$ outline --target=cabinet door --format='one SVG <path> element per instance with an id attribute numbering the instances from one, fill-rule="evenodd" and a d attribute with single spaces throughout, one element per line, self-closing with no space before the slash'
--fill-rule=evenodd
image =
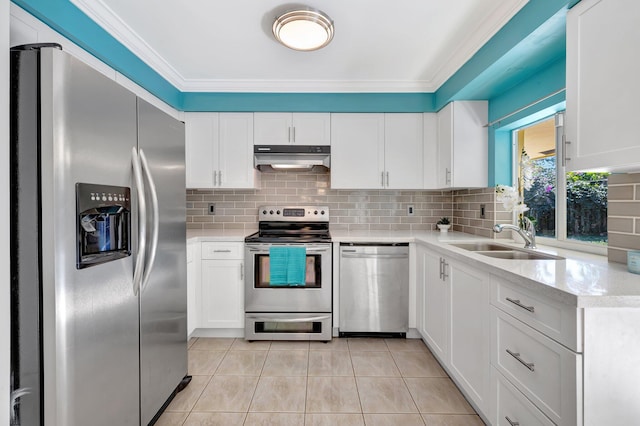
<path id="1" fill-rule="evenodd" d="M 638 113 L 640 62 L 636 51 L 632 46 L 640 46 L 640 26 L 637 21 L 640 14 L 640 3 L 635 0 L 606 1 L 602 0 L 583 0 L 567 12 L 566 134 L 568 143 L 566 167 L 567 171 L 602 169 L 623 171 L 640 170 L 640 146 L 637 127 Z"/>
<path id="2" fill-rule="evenodd" d="M 244 301 L 243 260 L 202 260 L 200 313 L 199 314 L 200 328 L 242 328 L 244 324 Z"/>
<path id="3" fill-rule="evenodd" d="M 486 187 L 488 183 L 488 130 L 485 126 L 488 121 L 488 101 L 460 101 L 453 103 L 453 129 L 451 169 L 452 173 L 450 187 Z"/>
<path id="4" fill-rule="evenodd" d="M 450 103 L 437 113 L 437 178 L 436 180 L 438 188 L 447 188 L 452 186 L 452 169 L 453 117 L 453 103 Z"/>
<path id="5" fill-rule="evenodd" d="M 298 145 L 331 145 L 331 128 L 330 113 L 294 113 L 292 116 L 293 120 L 292 141 Z"/>
<path id="6" fill-rule="evenodd" d="M 488 103 L 484 101 L 457 101 L 449 104 L 437 113 L 438 129 L 438 167 L 437 182 L 438 188 L 463 187 L 486 187 L 488 183 L 488 131 L 485 125 L 488 119 Z"/>
<path id="7" fill-rule="evenodd" d="M 423 114 L 401 113 L 403 114 L 385 114 L 385 122 L 384 126 L 385 136 L 385 187 L 389 189 L 423 189 Z"/>
<path id="8" fill-rule="evenodd" d="M 218 146 L 218 113 L 185 113 L 185 128 L 186 188 L 213 188 L 213 172 L 215 168 L 213 164 L 215 155 L 214 153 Z"/>
<path id="9" fill-rule="evenodd" d="M 384 187 L 384 114 L 376 113 L 345 113 L 345 114 L 331 114 L 331 144 L 332 148 L 331 169 L 331 188 L 380 189 Z"/>
<path id="10" fill-rule="evenodd" d="M 424 283 L 424 287 L 422 303 L 423 307 L 422 322 L 420 329 L 421 334 L 426 341 L 434 355 L 443 362 L 446 362 L 448 353 L 448 324 L 449 318 L 448 313 L 449 284 L 449 278 L 441 274 L 441 257 L 427 250 L 423 250 L 420 255 L 423 268 L 423 273 L 422 278 Z"/>
<path id="11" fill-rule="evenodd" d="M 292 113 L 289 112 L 285 113 L 254 113 L 255 126 L 254 145 L 285 145 L 293 143 L 292 134 Z"/>
<path id="12" fill-rule="evenodd" d="M 220 113 L 219 121 L 220 133 L 219 137 L 218 168 L 217 186 L 224 188 L 255 188 L 257 181 L 257 173 L 253 166 L 253 113 Z"/>
<path id="13" fill-rule="evenodd" d="M 437 179 L 438 174 L 437 127 L 437 113 L 423 113 L 423 189 L 433 189 L 438 188 Z"/>
<path id="14" fill-rule="evenodd" d="M 469 396 L 483 412 L 488 412 L 490 391 L 490 338 L 489 299 L 489 279 L 488 274 L 467 267 L 455 262 L 448 262 L 446 269 L 450 274 L 450 309 L 449 313 L 450 335 L 449 360 L 451 372 Z"/>

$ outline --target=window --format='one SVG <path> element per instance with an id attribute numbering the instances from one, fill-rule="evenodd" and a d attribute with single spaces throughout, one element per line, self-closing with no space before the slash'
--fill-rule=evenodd
<path id="1" fill-rule="evenodd" d="M 558 163 L 557 154 L 563 148 L 558 142 L 562 140 L 562 127 L 563 117 L 562 113 L 514 131 L 514 142 L 516 165 L 516 181 L 524 202 L 530 209 L 524 214 L 534 222 L 537 236 L 563 241 L 567 241 L 605 246 L 607 242 L 607 181 L 609 173 L 593 172 L 565 172 L 563 165 Z"/>

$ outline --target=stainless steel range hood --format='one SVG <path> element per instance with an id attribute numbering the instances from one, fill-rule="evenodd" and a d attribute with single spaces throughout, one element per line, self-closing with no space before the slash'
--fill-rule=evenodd
<path id="1" fill-rule="evenodd" d="M 330 146 L 286 145 L 256 145 L 254 148 L 254 167 L 261 171 L 280 171 L 284 170 L 295 171 L 326 170 L 330 169 Z"/>

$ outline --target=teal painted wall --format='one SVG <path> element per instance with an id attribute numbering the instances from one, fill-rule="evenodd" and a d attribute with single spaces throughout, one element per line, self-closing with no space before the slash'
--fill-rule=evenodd
<path id="1" fill-rule="evenodd" d="M 499 184 L 506 185 L 512 185 L 513 168 L 512 151 L 512 140 L 511 131 L 500 131 L 492 127 L 489 130 L 489 162 L 488 167 L 489 173 L 488 186 L 495 186 Z"/>
<path id="2" fill-rule="evenodd" d="M 184 93 L 183 106 L 183 111 L 256 111 L 267 112 L 282 111 L 305 112 L 434 112 L 434 93 L 428 93 L 201 93 L 191 92 Z"/>
<path id="3" fill-rule="evenodd" d="M 498 184 L 512 185 L 513 167 L 512 138 L 512 130 L 533 123 L 565 109 L 565 92 L 563 91 L 502 120 L 489 128 L 489 186 L 494 186 Z M 549 95 L 565 87 L 566 75 L 566 62 L 564 58 L 551 64 L 545 69 L 508 91 L 494 98 L 489 101 L 489 121 L 493 122 Z"/>
<path id="4" fill-rule="evenodd" d="M 453 100 L 470 99 L 483 99 L 476 98 L 477 94 L 483 94 L 488 91 L 486 79 L 478 79 L 484 71 L 490 68 L 502 58 L 511 55 L 506 69 L 501 70 L 510 80 L 514 81 L 514 76 L 508 74 L 509 69 L 513 69 L 519 65 L 523 68 L 520 72 L 528 72 L 527 68 L 518 63 L 524 60 L 531 49 L 535 49 L 535 44 L 527 46 L 524 50 L 518 49 L 518 45 L 561 11 L 567 7 L 567 0 L 530 0 L 527 4 L 450 78 L 437 90 L 435 104 L 436 110 L 440 109 L 449 102 Z M 564 55 L 564 51 L 560 52 L 547 51 L 547 58 L 551 58 L 555 55 Z M 500 81 L 491 81 L 489 84 L 500 85 Z M 535 40 L 539 42 L 544 40 Z"/>

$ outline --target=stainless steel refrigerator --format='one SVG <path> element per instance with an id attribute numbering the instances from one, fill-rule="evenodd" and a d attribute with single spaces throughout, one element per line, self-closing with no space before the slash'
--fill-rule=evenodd
<path id="1" fill-rule="evenodd" d="M 188 383 L 186 335 L 186 241 L 185 218 L 184 125 L 52 44 L 14 48 L 11 53 L 11 220 L 12 334 L 11 338 L 12 422 L 17 425 L 78 426 L 145 425 L 154 422 L 168 401 Z"/>

